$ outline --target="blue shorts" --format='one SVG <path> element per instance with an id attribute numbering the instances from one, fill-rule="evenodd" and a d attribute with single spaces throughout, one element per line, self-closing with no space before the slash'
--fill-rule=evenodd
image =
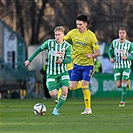
<path id="1" fill-rule="evenodd" d="M 90 80 L 92 76 L 93 72 L 93 68 L 95 67 L 91 66 L 81 66 L 74 64 L 73 70 L 72 70 L 70 78 L 70 81 L 76 81 L 85 80 L 89 82 L 90 82 Z"/>
<path id="2" fill-rule="evenodd" d="M 69 77 L 71 77 L 72 70 L 68 70 Z"/>

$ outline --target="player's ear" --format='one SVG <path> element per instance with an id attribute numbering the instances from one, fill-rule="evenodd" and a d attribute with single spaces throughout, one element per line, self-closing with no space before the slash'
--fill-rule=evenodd
<path id="1" fill-rule="evenodd" d="M 89 25 L 87 24 L 89 23 L 85 22 L 86 27 Z"/>

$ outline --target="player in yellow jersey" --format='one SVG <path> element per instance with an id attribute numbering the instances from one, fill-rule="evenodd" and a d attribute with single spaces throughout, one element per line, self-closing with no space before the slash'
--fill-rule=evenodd
<path id="1" fill-rule="evenodd" d="M 100 55 L 100 51 L 98 43 L 98 41 L 95 34 L 87 28 L 88 24 L 87 16 L 83 15 L 81 15 L 76 18 L 76 24 L 77 28 L 73 29 L 67 33 L 65 37 L 64 36 L 64 40 L 73 42 L 72 43 L 73 52 L 74 56 L 73 61 L 74 65 L 70 78 L 70 88 L 73 89 L 77 87 L 78 81 L 81 81 L 82 79 L 82 89 L 84 97 L 85 106 L 85 110 L 80 114 L 92 114 L 91 103 L 91 96 L 88 86 L 89 88 L 90 79 L 93 73 L 94 63 L 95 62 L 94 59 L 95 58 Z"/>

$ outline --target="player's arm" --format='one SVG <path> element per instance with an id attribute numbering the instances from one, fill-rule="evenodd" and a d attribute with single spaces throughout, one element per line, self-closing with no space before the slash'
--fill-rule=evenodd
<path id="1" fill-rule="evenodd" d="M 36 49 L 32 55 L 28 58 L 29 59 L 25 61 L 25 66 L 29 66 L 32 61 L 39 53 L 47 48 L 47 41 L 43 43 L 40 47 Z"/>
<path id="2" fill-rule="evenodd" d="M 111 43 L 109 48 L 108 53 L 109 58 L 112 63 L 114 62 L 114 56 L 113 58 L 114 54 L 113 43 Z"/>
<path id="3" fill-rule="evenodd" d="M 86 54 L 86 57 L 89 58 L 95 58 L 100 55 L 100 50 L 99 46 L 98 41 L 95 34 L 93 32 L 91 35 L 91 42 L 93 50 L 93 53 L 91 55 L 90 53 Z"/>
<path id="4" fill-rule="evenodd" d="M 29 59 L 25 61 L 25 66 L 29 66 L 33 59 L 42 51 L 41 47 L 40 47 L 39 48 L 38 47 L 30 57 L 31 58 L 27 58 Z"/>
<path id="5" fill-rule="evenodd" d="M 69 46 L 66 51 L 65 54 L 65 58 L 64 59 L 60 58 L 56 61 L 56 63 L 61 64 L 61 63 L 68 64 L 72 62 L 72 59 L 71 54 L 72 50 L 70 46 Z"/>
<path id="6" fill-rule="evenodd" d="M 133 60 L 133 44 L 131 44 L 130 47 L 130 52 L 129 50 L 130 53 L 127 58 L 129 60 Z"/>
<path id="7" fill-rule="evenodd" d="M 113 43 L 111 43 L 109 48 L 108 53 L 109 58 L 113 58 L 114 51 L 113 53 L 114 50 L 113 47 Z"/>
<path id="8" fill-rule="evenodd" d="M 129 55 L 128 56 L 124 55 L 123 54 L 122 59 L 123 59 L 127 60 L 125 59 L 132 60 L 133 60 L 133 44 L 130 45 Z"/>
<path id="9" fill-rule="evenodd" d="M 63 59 L 63 63 L 66 64 L 73 62 L 72 61 L 72 57 L 71 53 L 72 55 L 72 50 L 70 46 L 69 46 L 67 50 L 66 51 L 65 59 Z"/>
<path id="10" fill-rule="evenodd" d="M 86 57 L 89 58 L 95 58 L 100 55 L 100 49 L 98 43 L 98 42 L 94 43 L 93 42 L 92 48 L 93 46 L 93 51 L 94 51 L 91 55 L 90 53 L 86 54 Z"/>
<path id="11" fill-rule="evenodd" d="M 95 58 L 100 55 L 100 50 L 96 50 L 93 54 L 86 54 L 86 57 L 89 58 Z"/>

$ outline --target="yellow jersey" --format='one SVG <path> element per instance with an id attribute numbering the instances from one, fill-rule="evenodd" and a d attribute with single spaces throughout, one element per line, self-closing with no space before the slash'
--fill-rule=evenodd
<path id="1" fill-rule="evenodd" d="M 68 64 L 67 65 L 67 70 L 72 70 L 73 68 L 73 63 L 72 62 Z"/>
<path id="2" fill-rule="evenodd" d="M 94 65 L 94 63 L 95 63 L 93 58 L 90 58 L 90 59 L 86 57 L 86 54 L 94 54 L 92 53 L 96 50 L 99 50 L 98 40 L 97 40 L 96 36 L 93 32 L 88 29 L 87 30 L 85 33 L 81 33 L 77 30 L 79 29 L 74 29 L 70 31 L 65 35 L 64 40 L 69 41 L 70 41 L 72 42 L 72 46 L 73 50 L 72 55 L 74 55 L 73 62 L 75 64 L 83 66 Z"/>

